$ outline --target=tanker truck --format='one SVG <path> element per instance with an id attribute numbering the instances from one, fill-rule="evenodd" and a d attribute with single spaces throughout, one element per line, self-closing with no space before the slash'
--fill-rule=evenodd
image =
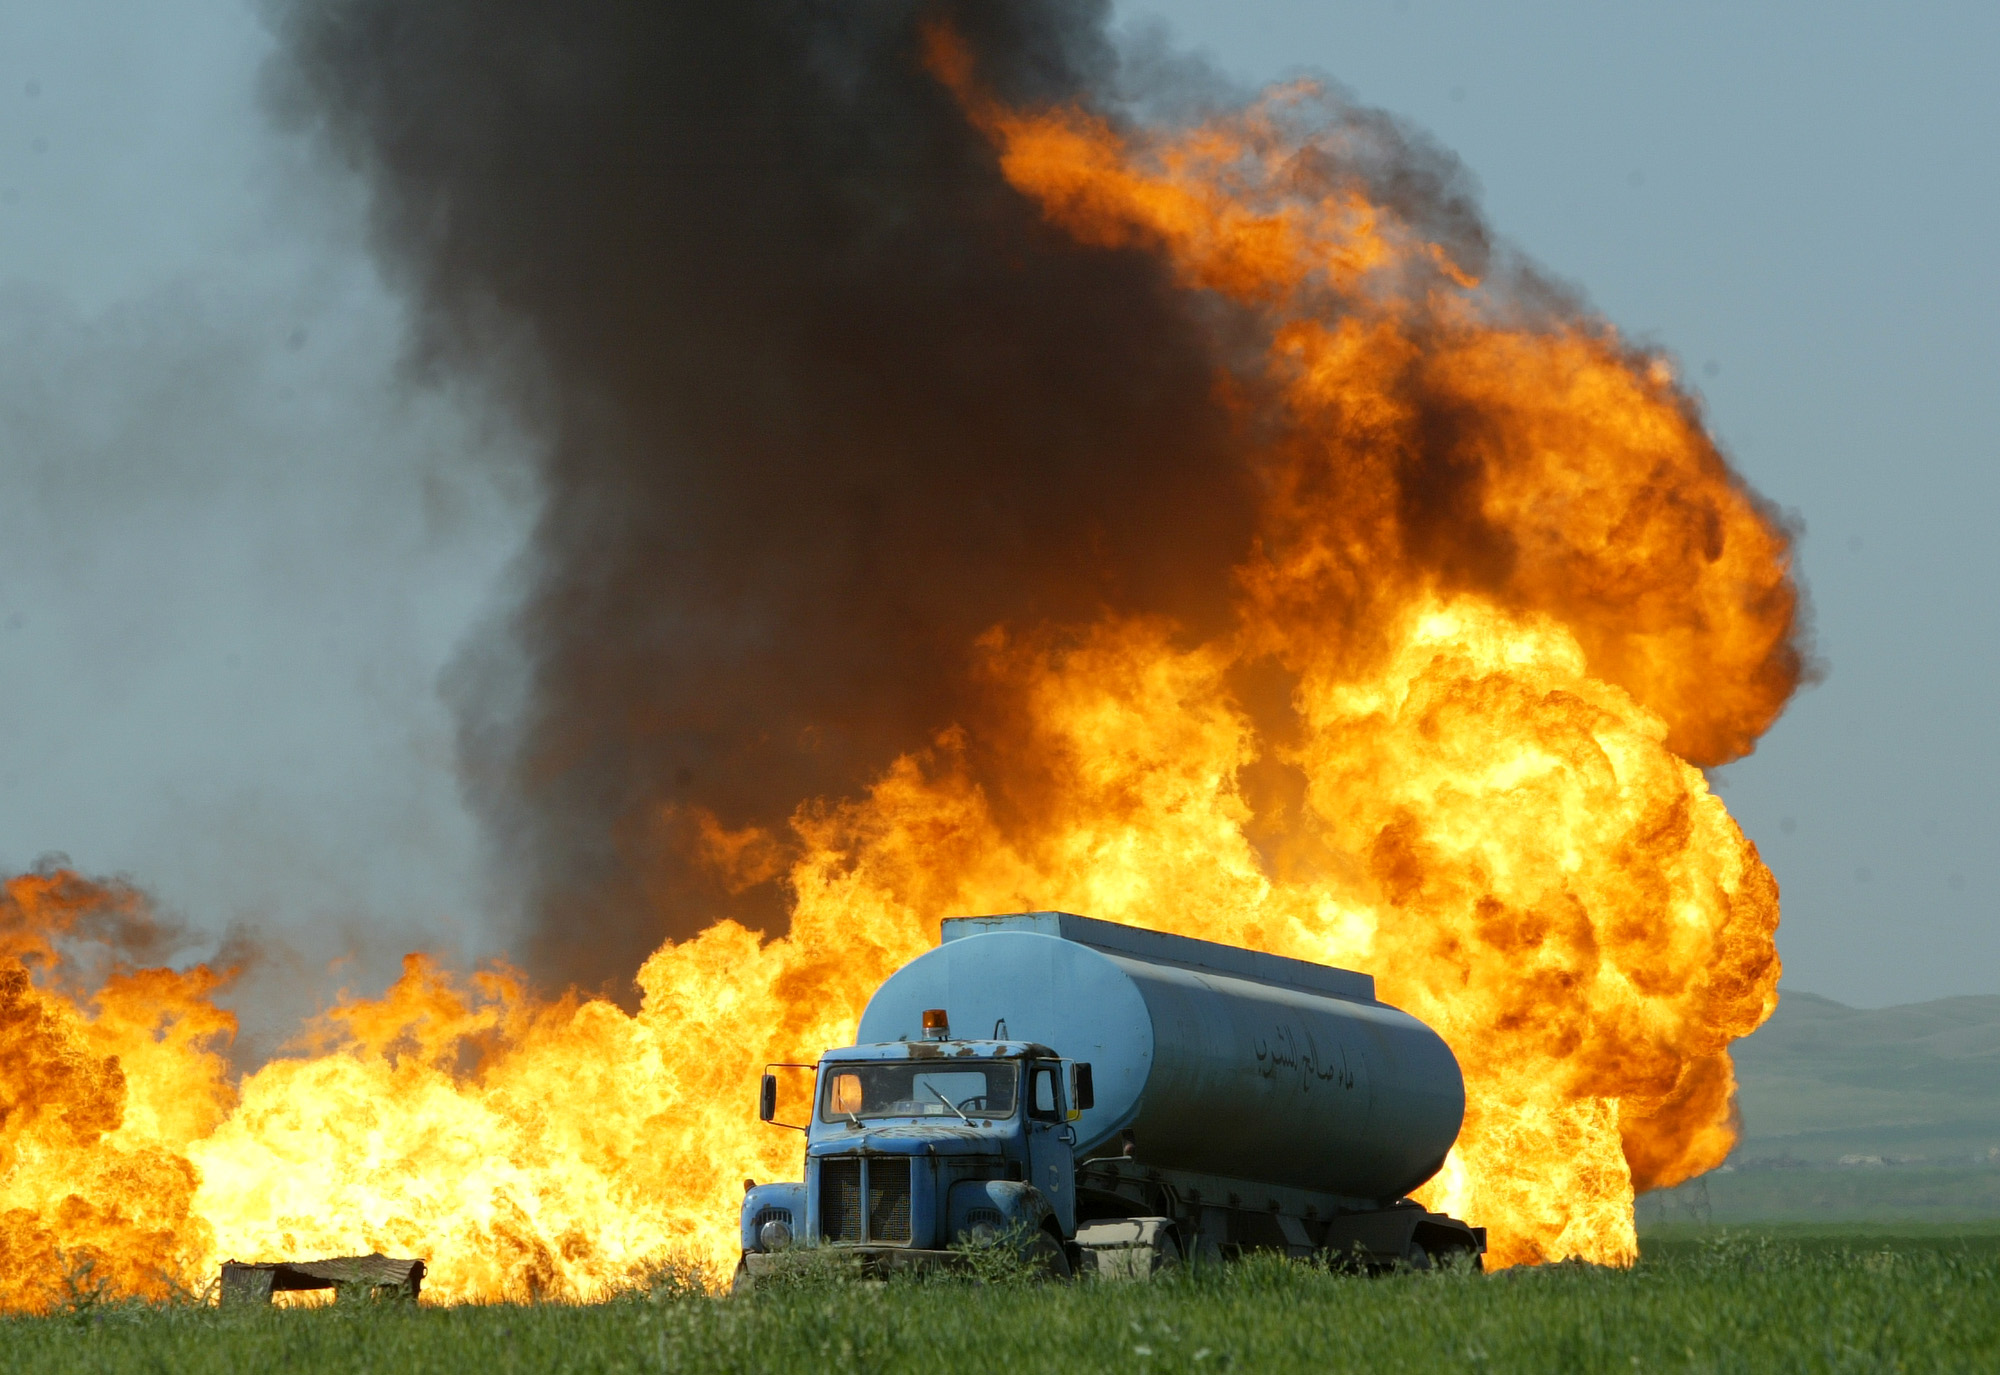
<path id="1" fill-rule="evenodd" d="M 762 1120 L 806 1131 L 803 1181 L 749 1185 L 741 1207 L 742 1286 L 796 1245 L 844 1248 L 870 1273 L 961 1262 L 970 1244 L 1011 1243 L 1052 1274 L 1147 1275 L 1192 1256 L 1210 1260 L 1262 1249 L 1368 1267 L 1480 1264 L 1486 1233 L 1405 1197 L 1439 1170 L 1463 1121 L 1462 1073 L 1444 1040 L 1414 1017 L 1378 1001 L 1369 975 L 1055 911 L 945 919 L 939 944 L 894 973 L 867 1002 L 854 1046 L 827 1051 L 814 1066 L 768 1066 L 759 1095 Z M 813 1071 L 811 1102 L 779 1118 L 779 1070 Z"/>

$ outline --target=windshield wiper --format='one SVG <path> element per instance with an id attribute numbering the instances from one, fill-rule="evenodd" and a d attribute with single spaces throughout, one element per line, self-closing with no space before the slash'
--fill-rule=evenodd
<path id="1" fill-rule="evenodd" d="M 926 1088 L 964 1121 L 971 1126 L 973 1121 L 955 1104 L 934 1085 L 927 1084 Z"/>

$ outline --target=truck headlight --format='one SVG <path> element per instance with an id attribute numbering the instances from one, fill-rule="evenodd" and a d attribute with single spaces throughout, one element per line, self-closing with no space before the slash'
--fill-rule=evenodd
<path id="1" fill-rule="evenodd" d="M 767 1252 L 780 1250 L 790 1245 L 793 1239 L 791 1228 L 784 1220 L 773 1219 L 763 1223 L 758 1232 L 758 1239 L 760 1247 Z"/>

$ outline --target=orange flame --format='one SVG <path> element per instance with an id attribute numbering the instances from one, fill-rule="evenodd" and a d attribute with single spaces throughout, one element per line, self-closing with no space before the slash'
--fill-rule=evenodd
<path id="1" fill-rule="evenodd" d="M 1454 1164 L 1430 1189 L 1432 1199 L 1494 1226 L 1498 1261 L 1632 1257 L 1631 1190 L 1672 1183 L 1720 1163 L 1733 1139 L 1728 1041 L 1758 1026 L 1775 1004 L 1777 886 L 1694 767 L 1747 754 L 1800 680 L 1787 535 L 1726 465 L 1664 360 L 1626 348 L 1602 321 L 1536 315 L 1455 265 L 1448 250 L 1368 198 L 1311 83 L 1281 87 L 1249 110 L 1188 132 L 1121 131 L 1086 110 L 1009 110 L 984 91 L 952 32 L 928 31 L 927 62 L 996 145 L 1004 174 L 1081 242 L 1158 253 L 1187 285 L 1260 309 L 1270 332 L 1268 375 L 1287 421 L 1266 459 L 1267 499 L 1258 552 L 1239 570 L 1242 620 L 1231 656 L 1271 656 L 1294 673 L 1295 745 L 1240 744 L 1235 769 L 1262 755 L 1297 769 L 1302 792 L 1269 865 L 1238 864 L 1275 885 L 1233 922 L 1219 893 L 1185 929 L 1376 970 L 1384 993 L 1441 1028 L 1465 1065 L 1473 1104 Z M 1434 533 L 1410 517 L 1411 488 L 1458 481 L 1463 510 Z M 1474 549 L 1438 550 L 1439 533 Z"/>
<path id="2" fill-rule="evenodd" d="M 1158 255 L 1187 287 L 1256 311 L 1269 342 L 1261 373 L 1223 384 L 1247 415 L 1261 394 L 1263 513 L 1258 544 L 1237 570 L 1237 624 L 1226 637 L 1191 645 L 1172 624 L 1122 616 L 1077 629 L 996 628 L 979 642 L 983 671 L 1012 709 L 1000 740 L 945 729 L 926 752 L 895 760 L 862 797 L 803 804 L 788 839 L 700 818 L 705 851 L 726 877 L 752 884 L 790 858 L 793 925 L 775 940 L 725 922 L 646 961 L 638 1014 L 574 997 L 540 1003 L 506 970 L 459 979 L 414 956 L 383 999 L 343 1001 L 286 1057 L 229 1086 L 213 1047 L 231 1024 L 207 1002 L 216 975 L 123 970 L 65 997 L 50 942 L 82 909 L 127 900 L 65 874 L 11 882 L 0 959 L 0 1304 L 46 1307 L 66 1257 L 89 1256 L 126 1293 L 196 1285 L 218 1260 L 378 1250 L 427 1256 L 436 1298 L 597 1295 L 677 1247 L 731 1264 L 741 1179 L 797 1177 L 799 1139 L 753 1118 L 759 1069 L 846 1042 L 875 984 L 933 942 L 941 915 L 1053 907 L 1373 971 L 1383 996 L 1440 1029 L 1463 1063 L 1471 1105 L 1458 1147 L 1423 1197 L 1491 1230 L 1494 1264 L 1633 1259 L 1632 1196 L 1717 1165 L 1732 1144 L 1730 1044 L 1775 1006 L 1777 885 L 1697 768 L 1747 754 L 1797 686 L 1796 598 L 1785 531 L 1728 467 L 1664 361 L 1629 347 L 1603 322 L 1536 306 L 1471 272 L 1348 174 L 1313 87 L 1294 84 L 1235 116 L 1174 134 L 1124 129 L 1080 109 L 1012 111 L 982 91 L 957 40 L 933 30 L 927 60 L 990 139 L 1007 178 L 1084 245 Z M 1250 707 L 1245 678 L 1277 666 L 1283 705 Z M 1004 785 L 973 768 L 974 745 L 1025 763 Z"/>
<path id="3" fill-rule="evenodd" d="M 66 872 L 18 876 L 0 889 L 0 1308 L 40 1310 L 65 1297 L 70 1287 L 162 1299 L 198 1274 L 213 1246 L 213 1232 L 192 1205 L 199 1178 L 185 1151 L 223 1119 L 232 1101 L 225 1064 L 213 1047 L 233 1035 L 234 1021 L 207 1000 L 222 980 L 203 966 L 186 973 L 114 967 L 85 998 L 65 996 L 71 942 L 119 947 L 149 926 L 139 896 L 130 889 L 93 884 Z"/>

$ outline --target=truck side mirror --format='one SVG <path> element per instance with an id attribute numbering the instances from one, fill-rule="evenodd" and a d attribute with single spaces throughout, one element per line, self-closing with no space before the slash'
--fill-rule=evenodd
<path id="1" fill-rule="evenodd" d="M 778 1120 L 778 1077 L 773 1071 L 777 1069 L 796 1070 L 815 1070 L 814 1065 L 786 1062 L 775 1062 L 768 1064 L 760 1085 L 759 1102 L 759 1118 L 766 1123 L 804 1132 L 810 1130 L 806 1126 Z M 810 1119 L 812 1098 L 808 1097 L 804 1104 Z"/>
<path id="2" fill-rule="evenodd" d="M 1091 1109 L 1094 1105 L 1094 1087 L 1092 1065 L 1088 1062 L 1078 1062 L 1073 1065 L 1072 1078 L 1071 1104 L 1079 1112 Z"/>

